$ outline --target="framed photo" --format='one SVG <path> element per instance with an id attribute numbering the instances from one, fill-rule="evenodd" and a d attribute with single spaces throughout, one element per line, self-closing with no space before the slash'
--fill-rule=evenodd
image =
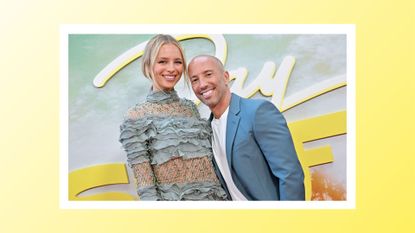
<path id="1" fill-rule="evenodd" d="M 146 209 L 355 209 L 355 25 L 61 25 L 60 122 L 60 203 L 62 208 Z M 245 98 L 260 98 L 269 100 L 283 113 L 293 138 L 295 148 L 305 175 L 306 201 L 288 201 L 166 202 L 138 201 L 134 178 L 130 169 L 126 164 L 126 155 L 119 142 L 120 125 L 128 108 L 145 100 L 152 83 L 143 76 L 140 66 L 145 45 L 154 34 L 171 34 L 183 45 L 186 61 L 200 54 L 213 55 L 220 59 L 230 74 L 231 91 Z M 195 101 L 202 117 L 209 118 L 210 110 L 197 99 L 183 77 L 175 87 L 180 97 Z"/>

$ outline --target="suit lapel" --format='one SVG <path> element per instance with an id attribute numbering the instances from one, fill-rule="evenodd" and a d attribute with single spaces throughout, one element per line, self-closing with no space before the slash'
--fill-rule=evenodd
<path id="1" fill-rule="evenodd" d="M 232 150 L 236 133 L 239 125 L 240 119 L 239 115 L 240 109 L 239 102 L 240 104 L 240 97 L 236 95 L 232 94 L 229 109 L 227 122 L 226 139 L 226 154 L 230 170 L 232 171 L 231 167 L 232 163 Z"/>

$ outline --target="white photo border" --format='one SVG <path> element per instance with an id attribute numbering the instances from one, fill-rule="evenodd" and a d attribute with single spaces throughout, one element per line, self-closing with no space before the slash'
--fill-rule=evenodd
<path id="1" fill-rule="evenodd" d="M 60 198 L 60 208 L 65 209 L 356 209 L 356 120 L 355 79 L 355 59 L 356 48 L 354 24 L 139 24 L 135 25 L 113 24 L 82 24 L 78 25 L 69 24 L 60 26 L 60 120 L 60 143 L 59 147 L 60 153 L 60 188 L 59 192 Z M 69 34 L 159 34 L 157 33 L 170 34 L 254 34 L 345 34 L 347 38 L 347 136 L 347 156 L 346 160 L 347 182 L 347 197 L 345 201 L 201 201 L 195 202 L 185 201 L 179 202 L 157 201 L 69 201 L 68 191 L 68 113 L 68 40 Z"/>

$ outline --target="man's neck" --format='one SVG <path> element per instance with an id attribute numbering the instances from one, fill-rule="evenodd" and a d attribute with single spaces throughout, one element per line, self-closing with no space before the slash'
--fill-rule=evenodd
<path id="1" fill-rule="evenodd" d="M 229 89 L 226 94 L 225 94 L 220 102 L 212 109 L 211 110 L 214 116 L 214 118 L 219 119 L 226 110 L 230 104 L 231 97 L 231 93 Z"/>

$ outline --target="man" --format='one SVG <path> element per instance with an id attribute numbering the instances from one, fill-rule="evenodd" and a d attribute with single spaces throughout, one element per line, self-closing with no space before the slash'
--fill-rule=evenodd
<path id="1" fill-rule="evenodd" d="M 221 182 L 233 200 L 304 200 L 304 175 L 293 145 L 292 139 L 284 118 L 275 106 L 270 101 L 255 99 L 246 99 L 230 92 L 228 85 L 229 79 L 229 73 L 225 71 L 221 62 L 215 57 L 203 54 L 192 59 L 188 67 L 188 75 L 195 95 L 211 109 L 211 122 L 213 134 L 212 141 L 215 168 Z"/>

